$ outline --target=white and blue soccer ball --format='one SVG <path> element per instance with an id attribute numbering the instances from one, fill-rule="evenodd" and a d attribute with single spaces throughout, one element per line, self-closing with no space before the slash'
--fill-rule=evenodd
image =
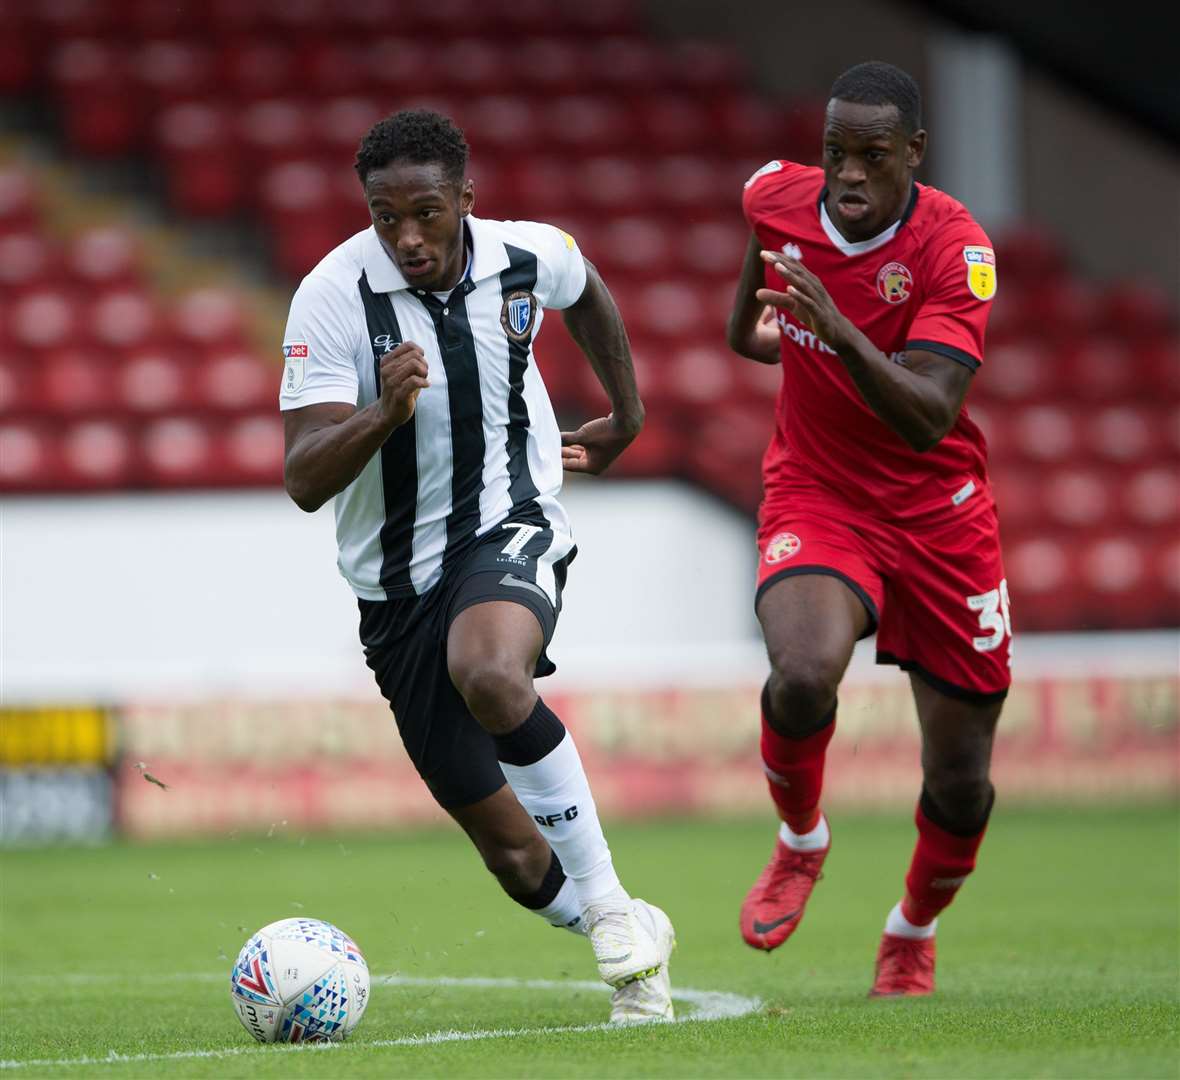
<path id="1" fill-rule="evenodd" d="M 242 1025 L 261 1043 L 335 1042 L 345 1039 L 362 1019 L 369 998 L 370 978 L 366 961 L 354 940 L 331 923 L 311 918 L 288 918 L 269 924 L 250 937 L 242 949 L 231 972 L 231 1001 Z"/>

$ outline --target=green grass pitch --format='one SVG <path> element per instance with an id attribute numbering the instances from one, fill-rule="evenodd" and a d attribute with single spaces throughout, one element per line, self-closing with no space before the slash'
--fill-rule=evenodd
<path id="1" fill-rule="evenodd" d="M 834 815 L 834 850 L 798 934 L 774 955 L 758 954 L 742 944 L 737 931 L 737 906 L 772 847 L 772 822 L 663 821 L 607 828 L 617 864 L 630 891 L 666 906 L 679 932 L 671 975 L 679 987 L 758 999 L 751 1012 L 736 1019 L 603 1031 L 608 996 L 592 986 L 593 964 L 585 941 L 547 927 L 503 898 L 457 829 L 383 837 L 301 838 L 286 831 L 203 843 L 5 852 L 2 857 L 2 968 L 0 972 L 0 1076 L 499 1077 L 634 1076 L 1175 1077 L 1180 1074 L 1180 842 L 1176 806 L 1116 810 L 1008 810 L 1000 804 L 977 872 L 942 922 L 939 937 L 939 992 L 933 999 L 871 1001 L 865 998 L 882 921 L 897 895 L 914 838 L 907 812 L 876 816 Z M 254 1045 L 232 1013 L 227 991 L 229 965 L 249 931 L 295 913 L 330 919 L 353 935 L 367 955 L 375 985 L 367 1014 L 349 1043 L 325 1049 Z M 414 1038 L 446 1030 L 486 1035 L 425 1044 Z M 478 977 L 505 980 L 500 986 L 464 983 Z"/>

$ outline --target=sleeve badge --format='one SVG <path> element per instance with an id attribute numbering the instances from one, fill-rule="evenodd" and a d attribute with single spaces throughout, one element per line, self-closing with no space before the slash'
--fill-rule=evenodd
<path id="1" fill-rule="evenodd" d="M 964 246 L 963 256 L 967 266 L 967 284 L 970 291 L 978 300 L 987 301 L 994 297 L 997 286 L 996 263 L 994 252 L 991 248 L 983 246 Z"/>

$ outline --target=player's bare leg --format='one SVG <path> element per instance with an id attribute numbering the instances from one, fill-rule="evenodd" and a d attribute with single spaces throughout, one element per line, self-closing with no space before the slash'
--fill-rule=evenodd
<path id="1" fill-rule="evenodd" d="M 753 947 L 770 951 L 785 942 L 798 926 L 831 844 L 828 826 L 819 806 L 826 748 L 834 729 L 837 691 L 856 641 L 869 626 L 869 616 L 861 600 L 842 580 L 831 575 L 801 574 L 782 578 L 767 588 L 756 606 L 772 669 L 762 696 L 762 754 L 771 795 L 782 820 L 770 861 L 751 889 L 742 905 L 740 922 L 743 939 Z"/>
<path id="2" fill-rule="evenodd" d="M 906 880 L 903 898 L 889 914 L 878 955 L 872 996 L 923 995 L 934 991 L 935 931 L 938 913 L 948 905 L 975 866 L 976 854 L 983 838 L 994 796 L 989 774 L 994 733 L 1003 702 L 978 703 L 951 697 L 933 688 L 918 675 L 910 675 L 922 733 L 923 789 L 915 815 L 919 836 Z"/>
<path id="3" fill-rule="evenodd" d="M 672 1010 L 666 967 L 675 939 L 665 913 L 628 895 L 619 883 L 583 768 L 571 736 L 535 692 L 532 676 L 544 642 L 541 627 L 531 611 L 519 604 L 494 600 L 467 608 L 453 619 L 447 641 L 449 675 L 475 718 L 495 739 L 500 762 L 512 793 L 540 839 L 557 854 L 556 872 L 569 881 L 603 979 L 617 989 L 612 1000 L 612 1019 L 629 1022 L 671 1018 Z M 485 862 L 510 862 L 521 849 L 501 845 L 521 843 L 520 831 L 503 810 L 503 801 L 485 800 L 468 814 L 466 828 L 483 838 Z M 534 845 L 525 843 L 527 878 L 521 884 L 530 884 L 539 863 Z M 498 833 L 497 823 L 508 827 Z"/>

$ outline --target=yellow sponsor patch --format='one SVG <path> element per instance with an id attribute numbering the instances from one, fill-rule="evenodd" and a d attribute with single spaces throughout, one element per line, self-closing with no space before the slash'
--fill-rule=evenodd
<path id="1" fill-rule="evenodd" d="M 972 294 L 982 302 L 994 298 L 997 286 L 996 263 L 994 252 L 991 248 L 980 246 L 965 246 L 963 250 L 964 259 L 967 265 L 967 284 Z"/>
<path id="2" fill-rule="evenodd" d="M 574 238 L 563 230 L 558 229 L 565 241 L 566 245 L 569 250 L 574 250 L 575 244 Z"/>

